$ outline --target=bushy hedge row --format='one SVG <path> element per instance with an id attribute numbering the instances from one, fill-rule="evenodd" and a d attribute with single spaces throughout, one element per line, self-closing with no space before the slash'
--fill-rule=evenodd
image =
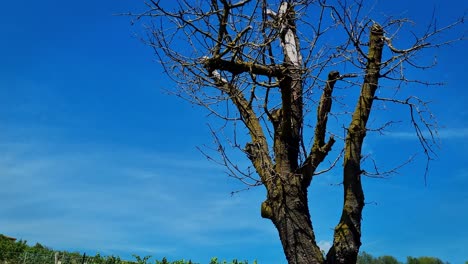
<path id="1" fill-rule="evenodd" d="M 54 264 L 56 255 L 62 264 L 82 264 L 84 259 L 86 264 L 170 264 L 198 264 L 191 261 L 192 260 L 184 261 L 186 260 L 168 261 L 165 257 L 161 260 L 151 260 L 151 256 L 142 257 L 134 255 L 135 260 L 131 261 L 121 260 L 120 257 L 114 256 L 102 256 L 98 254 L 94 256 L 84 256 L 77 252 L 55 251 L 38 243 L 36 245 L 32 246 L 27 245 L 27 241 L 25 240 L 14 241 L 7 237 L 0 234 L 0 264 Z M 212 258 L 209 264 L 248 264 L 248 261 L 242 261 L 234 260 L 230 262 L 224 261 L 220 261 L 216 258 Z M 253 264 L 257 264 L 255 260 Z"/>

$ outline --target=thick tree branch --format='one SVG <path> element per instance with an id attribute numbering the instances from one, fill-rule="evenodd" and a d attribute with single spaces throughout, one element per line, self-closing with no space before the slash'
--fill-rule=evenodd
<path id="1" fill-rule="evenodd" d="M 300 53 L 299 41 L 296 32 L 296 16 L 295 11 L 291 4 L 287 2 L 282 2 L 279 8 L 277 19 L 278 26 L 280 34 L 280 42 L 284 57 L 283 64 L 285 68 L 283 77 L 280 81 L 281 101 L 282 106 L 280 114 L 279 124 L 275 129 L 275 148 L 274 150 L 277 164 L 276 168 L 278 173 L 283 174 L 294 173 L 298 167 L 298 160 L 303 122 L 303 108 L 302 57 Z"/>
<path id="2" fill-rule="evenodd" d="M 320 100 L 317 110 L 317 122 L 315 127 L 314 142 L 307 159 L 301 167 L 301 171 L 304 181 L 304 186 L 309 186 L 315 171 L 318 166 L 326 157 L 335 142 L 335 140 L 332 135 L 327 143 L 325 143 L 325 139 L 327 127 L 328 115 L 330 113 L 333 101 L 332 94 L 336 81 L 341 77 L 338 71 L 333 71 L 328 74 L 328 79 L 322 94 Z"/>
<path id="3" fill-rule="evenodd" d="M 369 44 L 368 59 L 365 76 L 358 101 L 349 126 L 348 127 L 345 142 L 345 149 L 343 179 L 344 197 L 343 211 L 339 222 L 335 229 L 333 246 L 328 252 L 326 262 L 330 264 L 343 263 L 355 263 L 361 242 L 361 220 L 362 210 L 364 206 L 364 195 L 361 183 L 361 166 L 362 144 L 367 131 L 366 126 L 370 115 L 375 93 L 378 87 L 379 74 L 381 65 L 383 47 L 384 43 L 383 28 L 378 24 L 374 24 L 371 28 Z"/>
<path id="4" fill-rule="evenodd" d="M 241 90 L 240 90 L 234 85 L 229 83 L 215 70 L 210 73 L 210 75 L 219 89 L 228 94 L 232 102 L 238 110 L 243 122 L 248 130 L 252 141 L 246 145 L 245 150 L 248 154 L 248 157 L 252 162 L 263 183 L 268 187 L 271 185 L 271 176 L 274 171 L 273 167 L 273 162 L 270 157 L 268 144 L 261 125 L 258 118 L 246 99 Z"/>
<path id="5" fill-rule="evenodd" d="M 267 76 L 270 77 L 280 77 L 283 73 L 284 67 L 277 65 L 264 65 L 255 63 L 239 61 L 230 61 L 215 57 L 211 59 L 204 58 L 203 63 L 205 68 L 209 71 L 219 70 L 222 71 L 227 71 L 235 75 L 248 72 L 248 73 Z"/>

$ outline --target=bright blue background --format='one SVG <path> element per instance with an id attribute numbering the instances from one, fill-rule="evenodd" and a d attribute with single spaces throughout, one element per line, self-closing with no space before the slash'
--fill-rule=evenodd
<path id="1" fill-rule="evenodd" d="M 259 206 L 265 195 L 262 187 L 230 197 L 230 192 L 243 188 L 238 183 L 226 177 L 222 169 L 207 161 L 194 147 L 212 142 L 207 125 L 206 112 L 174 97 L 164 94 L 161 88 L 170 89 L 176 85 L 165 77 L 150 48 L 140 43 L 134 32 L 141 32 L 141 25 L 130 27 L 130 18 L 112 14 L 145 9 L 142 1 L 120 0 L 82 1 L 1 1 L 0 34 L 0 233 L 62 249 L 91 253 L 118 254 L 130 260 L 131 254 L 152 255 L 158 258 L 185 259 L 206 263 L 215 255 L 223 259 L 258 259 L 260 263 L 285 263 L 277 232 L 269 221 L 260 218 Z M 426 187 L 423 180 L 425 162 L 422 155 L 390 179 L 364 179 L 367 205 L 363 217 L 363 250 L 375 255 L 390 254 L 403 261 L 407 256 L 435 256 L 452 263 L 461 263 L 468 260 L 468 166 L 466 162 L 468 150 L 468 114 L 465 104 L 468 93 L 466 85 L 466 42 L 435 50 L 439 64 L 435 70 L 414 74 L 418 77 L 447 82 L 446 86 L 433 88 L 419 87 L 413 91 L 432 102 L 432 108 L 439 120 L 441 144 L 436 161 L 432 162 Z M 332 229 L 338 220 L 342 196 L 338 171 L 315 179 L 311 191 L 311 211 L 318 240 L 323 248 L 328 246 L 332 238 Z M 413 18 L 421 28 L 428 22 L 434 8 L 441 24 L 454 20 L 467 10 L 467 2 L 434 0 L 421 3 L 417 1 L 377 1 L 375 13 L 401 14 Z M 382 163 L 393 165 L 419 151 L 417 139 L 411 136 L 412 130 L 396 130 L 387 137 L 369 136 L 364 148 Z M 467 32 L 464 24 L 457 32 Z"/>

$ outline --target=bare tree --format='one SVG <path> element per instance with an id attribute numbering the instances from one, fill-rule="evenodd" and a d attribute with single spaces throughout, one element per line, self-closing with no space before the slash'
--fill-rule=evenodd
<path id="1" fill-rule="evenodd" d="M 413 43 L 401 50 L 394 41 L 410 20 L 380 16 L 381 24 L 364 14 L 364 0 L 347 1 L 301 0 L 296 1 L 204 0 L 150 1 L 147 5 L 147 11 L 134 16 L 149 22 L 147 44 L 153 47 L 168 75 L 179 84 L 175 94 L 205 108 L 213 115 L 233 125 L 224 127 L 232 129 L 227 139 L 220 138 L 218 132 L 212 130 L 220 157 L 217 161 L 226 166 L 230 174 L 249 186 L 264 185 L 268 194 L 261 206 L 261 216 L 271 220 L 278 231 L 287 260 L 292 264 L 335 263 L 355 263 L 361 242 L 361 218 L 364 205 L 364 195 L 361 183 L 361 175 L 383 175 L 380 171 L 366 172 L 361 166 L 363 161 L 362 146 L 369 128 L 367 123 L 376 100 L 408 106 L 410 119 L 425 151 L 430 159 L 435 132 L 430 112 L 425 111 L 425 102 L 415 97 L 398 98 L 400 84 L 411 83 L 429 84 L 418 80 L 412 80 L 404 74 L 407 67 L 422 68 L 433 66 L 418 65 L 418 55 L 422 50 L 449 44 L 452 42 L 435 38 L 459 25 L 462 20 L 441 28 L 432 23 L 420 36 L 412 36 Z M 308 190 L 314 176 L 329 171 L 339 160 L 343 161 L 343 184 L 344 200 L 341 217 L 335 229 L 333 245 L 325 257 L 317 245 L 309 211 Z M 229 155 L 226 145 L 242 151 L 252 163 L 254 170 L 241 168 Z M 339 87 L 342 94 L 354 94 L 357 101 L 352 109 L 340 111 L 331 109 L 347 109 L 343 105 L 335 107 L 336 103 L 343 104 L 334 87 Z M 341 138 L 327 127 L 330 115 L 349 124 L 344 126 L 345 136 Z M 393 81 L 394 85 L 389 97 L 376 97 L 381 80 Z M 328 158 L 330 167 L 320 171 L 316 170 L 331 152 L 334 157 Z M 337 141 L 341 142 L 341 151 L 330 152 Z M 375 130 L 382 131 L 390 122 Z M 248 138 L 242 136 L 242 131 L 248 132 Z M 429 130 L 432 136 L 425 135 L 424 130 Z M 243 124 L 244 129 L 237 127 L 239 123 Z"/>

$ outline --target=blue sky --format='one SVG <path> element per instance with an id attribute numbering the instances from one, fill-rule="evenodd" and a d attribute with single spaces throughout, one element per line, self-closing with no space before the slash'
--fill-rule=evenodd
<path id="1" fill-rule="evenodd" d="M 163 92 L 162 88 L 171 89 L 175 84 L 164 76 L 150 49 L 138 41 L 134 34 L 142 29 L 138 26 L 130 26 L 130 18 L 112 15 L 118 13 L 143 10 L 142 1 L 127 0 L 75 1 L 26 1 L 2 1 L 0 21 L 0 192 L 0 233 L 41 243 L 54 248 L 93 253 L 116 254 L 130 259 L 132 254 L 151 255 L 157 258 L 191 259 L 205 264 L 213 256 L 225 259 L 258 259 L 260 263 L 285 263 L 278 236 L 272 224 L 260 217 L 259 206 L 264 198 L 264 190 L 260 188 L 230 196 L 230 192 L 243 188 L 240 184 L 226 176 L 222 168 L 208 161 L 195 148 L 212 142 L 207 125 L 206 112 Z M 425 163 L 416 139 L 406 126 L 396 126 L 384 137 L 370 134 L 365 144 L 366 151 L 388 168 L 418 152 L 416 160 L 389 179 L 363 179 L 367 203 L 363 217 L 363 250 L 375 255 L 391 254 L 402 260 L 407 256 L 433 255 L 454 264 L 468 260 L 468 191 L 468 112 L 464 103 L 468 93 L 465 81 L 467 61 L 466 42 L 436 50 L 439 66 L 434 70 L 413 73 L 418 77 L 446 82 L 447 86 L 408 88 L 429 101 L 440 125 L 440 146 L 437 159 L 431 163 L 426 187 L 423 179 Z M 332 230 L 339 218 L 342 195 L 339 170 L 315 179 L 310 190 L 311 211 L 319 244 L 326 248 L 332 238 Z M 434 7 L 442 23 L 452 20 L 467 10 L 467 4 L 460 0 L 431 0 L 422 5 L 413 1 L 376 2 L 376 11 L 408 15 L 421 25 L 428 21 Z M 379 110 L 371 121 L 390 114 L 400 115 L 405 113 L 396 109 L 386 112 Z M 466 24 L 458 29 L 466 33 Z"/>

